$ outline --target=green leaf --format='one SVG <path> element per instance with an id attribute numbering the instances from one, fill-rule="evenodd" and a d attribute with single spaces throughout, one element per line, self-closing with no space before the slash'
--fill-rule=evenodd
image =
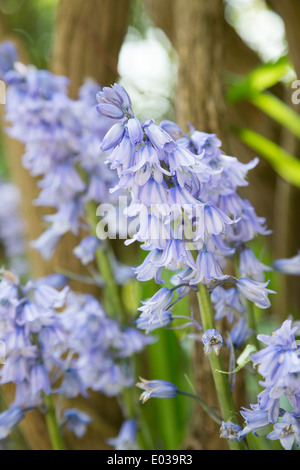
<path id="1" fill-rule="evenodd" d="M 256 132 L 250 129 L 237 126 L 233 126 L 233 130 L 245 144 L 251 148 L 267 160 L 276 172 L 284 179 L 291 184 L 300 187 L 300 160 L 299 160 L 291 154 L 272 141 Z"/>
<path id="2" fill-rule="evenodd" d="M 296 137 L 300 138 L 300 115 L 298 114 L 290 107 L 282 101 L 270 93 L 262 93 L 251 97 L 249 99 L 250 102 L 267 114 L 273 119 L 286 128 L 291 132 L 296 135 Z"/>
<path id="3" fill-rule="evenodd" d="M 250 354 L 251 354 L 256 351 L 256 347 L 254 345 L 248 344 L 245 348 L 241 355 L 237 358 L 236 362 L 238 366 L 232 371 L 228 372 L 220 370 L 217 370 L 217 372 L 230 375 L 236 373 L 242 369 L 251 359 L 250 358 Z"/>
<path id="4" fill-rule="evenodd" d="M 264 64 L 251 71 L 246 77 L 236 78 L 231 77 L 227 99 L 229 103 L 234 103 L 251 97 L 273 86 L 291 70 L 291 66 L 286 57 L 282 57 L 275 63 Z"/>

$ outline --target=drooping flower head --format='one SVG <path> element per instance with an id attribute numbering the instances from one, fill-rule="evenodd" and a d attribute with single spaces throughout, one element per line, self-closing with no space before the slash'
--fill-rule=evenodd
<path id="1" fill-rule="evenodd" d="M 116 176 L 104 163 L 104 153 L 99 150 L 99 137 L 104 136 L 113 123 L 111 119 L 99 115 L 96 110 L 96 90 L 100 90 L 100 85 L 88 80 L 81 86 L 78 99 L 71 99 L 68 95 L 69 80 L 65 77 L 56 75 L 46 70 L 40 70 L 30 65 L 26 66 L 18 61 L 15 46 L 9 43 L 5 43 L 0 46 L 0 75 L 6 83 L 6 120 L 9 124 L 6 129 L 7 134 L 25 144 L 25 148 L 22 163 L 32 176 L 38 177 L 39 194 L 34 204 L 54 208 L 54 213 L 44 216 L 48 227 L 37 240 L 31 243 L 46 259 L 51 258 L 60 239 L 68 232 L 78 235 L 88 228 L 86 205 L 92 200 L 96 205 L 105 202 L 115 203 L 108 190 L 114 183 Z"/>
<path id="2" fill-rule="evenodd" d="M 163 398 L 163 399 L 176 397 L 178 391 L 177 387 L 173 384 L 167 381 L 161 380 L 148 380 L 140 378 L 140 382 L 135 385 L 145 391 L 141 395 L 140 400 L 144 403 L 151 398 Z"/>
<path id="3" fill-rule="evenodd" d="M 266 228 L 265 219 L 257 216 L 249 201 L 237 194 L 239 188 L 248 184 L 246 177 L 248 172 L 258 164 L 258 158 L 247 164 L 240 163 L 236 158 L 225 155 L 221 149 L 221 142 L 215 135 L 197 131 L 191 125 L 189 134 L 184 133 L 176 123 L 164 120 L 159 126 L 150 118 L 141 123 L 135 116 L 130 98 L 124 88 L 117 84 L 107 88 L 98 93 L 98 110 L 101 115 L 114 119 L 115 123 L 103 138 L 101 147 L 107 154 L 107 162 L 112 170 L 116 170 L 119 180 L 113 191 L 130 193 L 130 202 L 125 212 L 127 217 L 136 218 L 136 231 L 125 243 L 140 242 L 142 249 L 149 252 L 142 264 L 135 269 L 138 281 L 146 281 L 153 279 L 159 284 L 164 284 L 163 275 L 165 270 L 174 271 L 171 281 L 177 287 L 186 286 L 186 293 L 200 283 L 212 286 L 215 281 L 223 282 L 230 277 L 224 270 L 231 264 L 235 253 L 239 254 L 241 273 L 245 280 L 235 281 L 235 305 L 240 304 L 237 319 L 235 313 L 229 315 L 238 322 L 241 318 L 243 302 L 237 298 L 249 298 L 262 308 L 269 307 L 268 294 L 272 292 L 264 283 L 264 272 L 271 269 L 257 259 L 245 244 L 259 234 L 266 235 L 270 233 Z M 152 304 L 153 315 L 148 315 L 149 327 L 161 317 L 161 325 L 166 324 L 168 300 L 161 310 L 155 296 L 139 309 L 142 313 L 138 323 L 146 329 L 146 317 Z M 163 289 L 156 294 L 162 295 Z"/>
<path id="4" fill-rule="evenodd" d="M 256 433 L 257 430 L 271 424 L 275 425 L 272 431 L 266 437 L 272 440 L 279 439 L 284 449 L 291 449 L 294 442 L 299 444 L 300 440 L 300 355 L 295 335 L 298 331 L 298 327 L 293 325 L 291 320 L 287 319 L 271 336 L 267 335 L 258 335 L 258 339 L 267 345 L 263 349 L 251 355 L 251 359 L 254 365 L 258 365 L 258 371 L 263 378 L 261 385 L 264 389 L 258 396 L 258 403 L 251 406 L 250 410 L 243 408 L 241 413 L 246 422 L 246 426 L 239 436 L 244 436 L 250 432 Z M 283 398 L 285 398 L 289 403 L 290 408 L 285 409 Z"/>

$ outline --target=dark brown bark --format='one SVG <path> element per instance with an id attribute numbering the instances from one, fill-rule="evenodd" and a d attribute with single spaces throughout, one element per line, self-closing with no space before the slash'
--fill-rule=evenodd
<path id="1" fill-rule="evenodd" d="M 118 56 L 127 29 L 130 0 L 61 0 L 59 4 L 53 51 L 52 69 L 55 73 L 65 75 L 71 78 L 71 94 L 76 96 L 78 88 L 82 83 L 84 79 L 90 77 L 97 81 L 103 86 L 108 86 L 114 82 L 117 76 Z"/>
<path id="2" fill-rule="evenodd" d="M 300 30 L 299 26 L 300 18 L 300 2 L 297 0 L 268 0 L 268 2 L 273 9 L 280 15 L 285 24 L 286 34 L 287 39 L 289 47 L 289 51 L 290 57 L 294 65 L 296 73 L 298 78 L 300 78 L 300 57 L 299 53 L 300 35 Z"/>
<path id="3" fill-rule="evenodd" d="M 192 0 L 187 3 L 183 0 L 174 0 L 174 25 L 176 46 L 179 59 L 178 80 L 175 105 L 177 121 L 185 128 L 189 120 L 196 128 L 206 132 L 215 132 L 225 142 L 227 138 L 227 128 L 224 83 L 224 14 L 222 0 L 213 0 L 209 2 L 196 0 Z"/>

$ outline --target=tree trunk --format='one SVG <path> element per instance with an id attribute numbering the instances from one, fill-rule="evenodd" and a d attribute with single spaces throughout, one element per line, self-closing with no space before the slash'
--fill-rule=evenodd
<path id="1" fill-rule="evenodd" d="M 227 138 L 227 128 L 224 83 L 224 12 L 221 0 L 204 1 L 200 0 L 191 0 L 187 3 L 183 0 L 174 0 L 174 7 L 175 28 L 177 50 L 179 59 L 178 82 L 175 107 L 177 120 L 184 128 L 189 120 L 196 128 L 206 132 L 215 132 L 225 142 Z"/>
<path id="2" fill-rule="evenodd" d="M 297 0 L 268 0 L 268 2 L 273 9 L 280 15 L 282 19 L 285 24 L 286 33 L 286 37 L 289 45 L 289 52 L 292 63 L 293 62 L 298 79 L 300 79 L 300 57 L 299 53 L 300 33 L 299 23 L 300 19 L 300 2 Z"/>
<path id="3" fill-rule="evenodd" d="M 114 82 L 117 76 L 118 56 L 127 29 L 130 0 L 61 0 L 59 4 L 52 58 L 52 69 L 54 73 L 65 75 L 71 78 L 71 95 L 76 96 L 79 87 L 85 78 L 91 77 L 103 86 L 108 86 Z"/>

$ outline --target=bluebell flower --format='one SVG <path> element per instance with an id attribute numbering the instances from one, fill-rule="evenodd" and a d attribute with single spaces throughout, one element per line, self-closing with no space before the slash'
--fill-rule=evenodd
<path id="1" fill-rule="evenodd" d="M 73 251 L 76 257 L 80 259 L 83 264 L 85 265 L 89 263 L 94 260 L 95 256 L 95 253 L 100 244 L 100 242 L 98 238 L 92 235 L 88 235 L 90 236 L 85 237 L 80 243 Z"/>
<path id="2" fill-rule="evenodd" d="M 124 116 L 124 112 L 120 109 L 113 105 L 104 103 L 101 103 L 97 105 L 97 110 L 102 114 L 113 119 L 122 119 Z"/>
<path id="3" fill-rule="evenodd" d="M 256 405 L 251 405 L 251 410 L 242 409 L 241 413 L 246 421 L 246 426 L 240 435 L 245 435 L 249 432 L 256 432 L 256 430 L 269 424 L 274 424 L 274 430 L 267 437 L 270 439 L 279 439 L 285 449 L 290 449 L 294 441 L 298 443 L 300 438 L 299 416 L 300 406 L 300 391 L 299 384 L 300 364 L 299 349 L 295 337 L 298 327 L 293 325 L 291 320 L 286 320 L 271 336 L 267 335 L 258 335 L 258 339 L 266 344 L 266 347 L 251 355 L 250 357 L 254 365 L 258 365 L 258 370 L 264 380 L 259 383 L 264 387 L 257 397 L 258 400 Z M 287 399 L 293 411 L 291 411 L 280 408 L 281 398 Z"/>
<path id="4" fill-rule="evenodd" d="M 294 443 L 300 446 L 300 419 L 291 412 L 286 412 L 283 417 L 281 422 L 274 425 L 274 430 L 268 434 L 267 438 L 271 440 L 280 440 L 281 444 L 285 450 L 291 450 Z"/>
<path id="5" fill-rule="evenodd" d="M 117 437 L 108 439 L 106 442 L 116 450 L 137 450 L 138 448 L 136 442 L 137 429 L 137 425 L 136 421 L 132 419 L 127 419 L 122 425 L 119 433 Z"/>
<path id="6" fill-rule="evenodd" d="M 0 285 L 0 298 L 2 298 L 0 312 L 1 331 L 0 336 L 6 347 L 6 359 L 0 371 L 0 384 L 13 383 L 15 387 L 15 395 L 11 407 L 15 412 L 8 410 L 7 414 L 3 414 L 3 418 L 11 418 L 7 425 L 9 429 L 23 417 L 25 411 L 18 411 L 19 409 L 44 408 L 44 394 L 59 393 L 65 396 L 69 395 L 69 390 L 65 383 L 69 383 L 67 370 L 74 365 L 71 339 L 62 322 L 63 314 L 56 311 L 64 306 L 69 288 L 66 286 L 59 290 L 52 286 L 45 284 L 47 277 L 39 280 L 29 280 L 24 286 L 16 276 L 4 271 L 1 276 Z M 62 381 L 62 385 L 59 390 L 54 390 L 54 382 L 58 379 Z M 86 390 L 83 386 L 80 390 L 81 395 L 86 396 Z"/>
<path id="7" fill-rule="evenodd" d="M 142 306 L 137 309 L 142 312 L 140 318 L 144 319 L 148 317 L 156 316 L 160 319 L 162 319 L 163 312 L 165 312 L 168 310 L 168 306 L 170 305 L 173 298 L 173 292 L 169 289 L 167 287 L 163 287 L 158 291 L 149 299 L 142 301 Z"/>
<path id="8" fill-rule="evenodd" d="M 237 442 L 241 440 L 240 434 L 242 430 L 242 427 L 237 424 L 233 423 L 229 421 L 225 422 L 223 420 L 220 430 L 220 437 L 223 438 L 228 439 L 228 440 Z"/>
<path id="9" fill-rule="evenodd" d="M 112 126 L 105 136 L 101 144 L 101 149 L 102 151 L 106 151 L 111 149 L 117 146 L 121 141 L 122 140 L 125 133 L 125 128 L 123 124 L 121 123 L 117 123 Z"/>
<path id="10" fill-rule="evenodd" d="M 0 414 L 0 440 L 6 438 L 14 427 L 21 421 L 24 419 L 25 415 L 24 410 L 18 407 L 12 406 L 12 407 L 5 411 Z"/>
<path id="11" fill-rule="evenodd" d="M 128 120 L 128 134 L 132 145 L 140 145 L 143 139 L 143 130 L 139 120 L 137 118 L 133 117 Z"/>
<path id="12" fill-rule="evenodd" d="M 225 227 L 228 225 L 235 224 L 237 220 L 232 220 L 228 215 L 217 207 L 212 204 L 207 203 L 202 206 L 197 206 L 197 210 L 201 211 L 201 215 L 199 212 L 197 219 L 197 227 L 195 230 L 196 234 L 194 240 L 204 240 L 204 241 L 212 235 L 218 235 L 225 231 Z"/>
<path id="13" fill-rule="evenodd" d="M 64 411 L 64 417 L 65 419 L 64 424 L 66 424 L 69 431 L 73 432 L 76 436 L 76 437 L 80 439 L 85 435 L 87 426 L 92 422 L 91 418 L 88 414 L 73 408 L 72 409 L 68 409 Z"/>
<path id="14" fill-rule="evenodd" d="M 131 101 L 129 96 L 123 87 L 116 83 L 112 88 L 107 87 L 103 87 L 102 90 L 97 93 L 97 101 L 100 103 L 105 103 L 113 105 L 120 109 L 123 109 L 129 116 L 133 116 L 132 110 L 132 106 Z"/>
<path id="15" fill-rule="evenodd" d="M 173 317 L 171 312 L 165 311 L 159 315 L 155 314 L 149 317 L 144 318 L 141 316 L 136 320 L 136 324 L 137 328 L 144 330 L 145 330 L 146 335 L 153 331 L 157 329 L 162 328 L 168 326 L 172 323 Z"/>
<path id="16" fill-rule="evenodd" d="M 239 270 L 241 277 L 251 278 L 258 282 L 264 282 L 264 272 L 273 270 L 272 268 L 264 264 L 258 260 L 253 252 L 250 248 L 244 248 L 240 253 Z"/>
<path id="17" fill-rule="evenodd" d="M 253 332 L 253 330 L 248 327 L 247 321 L 245 316 L 242 316 L 235 324 L 230 331 L 230 339 L 234 347 L 238 349 L 242 347 L 245 342 Z"/>
<path id="18" fill-rule="evenodd" d="M 32 247 L 42 254 L 43 258 L 47 260 L 51 258 L 59 242 L 64 234 L 68 232 L 68 227 L 53 227 L 51 226 L 43 232 L 38 238 L 30 243 Z"/>
<path id="19" fill-rule="evenodd" d="M 78 375 L 78 379 L 85 388 L 104 393 L 109 396 L 115 396 L 121 393 L 123 389 L 132 386 L 134 382 L 133 372 L 129 362 L 135 353 L 139 352 L 147 345 L 152 343 L 154 339 L 150 337 L 146 337 L 142 332 L 121 326 L 118 322 L 108 318 L 100 302 L 91 295 L 80 295 L 71 292 L 67 299 L 66 307 L 62 319 L 65 330 L 69 332 L 69 344 L 76 358 L 73 362 L 72 366 Z"/>
<path id="20" fill-rule="evenodd" d="M 140 400 L 144 403 L 151 398 L 172 398 L 176 396 L 178 392 L 177 387 L 173 384 L 167 381 L 161 380 L 148 380 L 140 378 L 140 382 L 137 383 L 136 386 L 145 391 L 140 395 Z"/>
<path id="21" fill-rule="evenodd" d="M 31 370 L 30 376 L 30 380 L 32 392 L 33 395 L 37 395 L 41 392 L 43 392 L 47 395 L 51 394 L 51 387 L 49 377 L 49 375 L 44 365 L 42 364 L 34 364 Z"/>
<path id="22" fill-rule="evenodd" d="M 215 320 L 219 320 L 226 317 L 229 323 L 233 323 L 235 318 L 240 318 L 240 316 L 246 312 L 246 308 L 242 301 L 241 295 L 235 287 L 226 289 L 219 285 L 212 290 L 211 298 L 215 311 Z"/>
<path id="23" fill-rule="evenodd" d="M 143 281 L 154 279 L 157 284 L 163 284 L 163 269 L 175 272 L 171 281 L 195 288 L 199 282 L 212 286 L 214 281 L 224 281 L 229 277 L 223 270 L 236 252 L 258 234 L 269 234 L 264 217 L 258 217 L 251 203 L 238 194 L 238 188 L 248 185 L 247 175 L 258 163 L 258 158 L 244 164 L 222 152 L 221 142 L 216 135 L 197 131 L 191 124 L 189 134 L 184 133 L 178 125 L 170 121 L 162 121 L 159 126 L 151 119 L 141 122 L 135 117 L 129 96 L 122 87 L 114 85 L 98 94 L 98 101 L 116 108 L 103 108 L 103 112 L 119 118 L 114 127 L 103 139 L 108 155 L 106 160 L 112 170 L 117 171 L 119 181 L 112 191 L 125 191 L 130 194 L 131 200 L 125 213 L 126 217 L 136 217 L 138 221 L 136 233 L 124 243 L 141 242 L 141 248 L 149 252 L 142 264 L 134 269 L 137 279 Z M 269 307 L 268 289 L 240 280 L 231 298 L 227 300 L 227 313 L 231 323 L 246 309 L 242 297 L 250 298 L 263 308 Z M 159 313 L 154 311 L 153 319 L 146 320 L 145 313 L 148 309 L 146 304 L 139 309 L 142 313 L 137 325 L 149 332 L 162 324 L 169 324 L 171 313 L 168 305 L 163 305 L 159 312 L 164 315 L 163 322 L 159 322 Z M 241 269 L 245 276 L 249 273 L 256 278 L 269 268 L 253 258 L 246 247 L 241 254 Z M 222 306 L 220 301 L 217 315 L 222 316 Z M 246 336 L 247 327 L 242 328 Z M 101 115 L 101 105 L 97 108 Z"/>
<path id="24" fill-rule="evenodd" d="M 251 410 L 244 408 L 242 408 L 241 414 L 245 420 L 247 426 L 240 432 L 240 437 L 244 437 L 248 433 L 252 432 L 256 433 L 257 430 L 266 426 L 270 424 L 269 416 L 268 415 L 268 411 L 262 410 L 256 405 L 251 405 Z"/>
<path id="25" fill-rule="evenodd" d="M 20 275 L 26 273 L 28 269 L 28 264 L 25 259 L 26 247 L 25 239 L 26 231 L 26 224 L 21 214 L 20 206 L 21 200 L 21 195 L 17 187 L 13 183 L 0 181 L 0 194 L 2 202 L 0 210 L 0 243 L 3 248 L 5 260 L 7 267 Z"/>
<path id="26" fill-rule="evenodd" d="M 196 284 L 200 282 L 206 284 L 207 284 L 213 280 L 225 280 L 228 276 L 223 274 L 222 270 L 219 264 L 217 257 L 212 252 L 206 251 L 199 251 L 199 253 L 196 261 L 197 273 L 194 278 L 191 279 L 190 284 Z"/>
<path id="27" fill-rule="evenodd" d="M 206 356 L 212 352 L 217 355 L 219 355 L 221 347 L 222 347 L 224 343 L 223 339 L 221 335 L 217 330 L 213 329 L 207 329 L 203 334 L 201 339 L 203 343 L 204 347 L 204 352 Z"/>
<path id="28" fill-rule="evenodd" d="M 147 281 L 153 278 L 158 285 L 162 283 L 161 277 L 163 266 L 156 266 L 161 257 L 162 251 L 157 249 L 150 251 L 150 252 L 145 259 L 142 264 L 135 269 L 137 280 L 142 281 Z"/>
<path id="29" fill-rule="evenodd" d="M 242 295 L 246 298 L 251 301 L 257 306 L 262 309 L 266 309 L 270 307 L 271 304 L 267 294 L 275 294 L 276 292 L 267 288 L 269 281 L 263 283 L 257 282 L 251 279 L 247 278 L 239 278 L 236 284 L 237 288 Z"/>
<path id="30" fill-rule="evenodd" d="M 300 369 L 300 361 L 298 349 L 295 338 L 295 333 L 298 329 L 297 326 L 292 326 L 292 320 L 286 320 L 279 329 L 274 332 L 272 336 L 266 335 L 258 335 L 258 339 L 267 345 L 265 348 L 255 353 L 251 357 L 251 359 L 255 365 L 259 365 L 258 369 L 261 375 L 266 378 L 270 378 L 274 382 L 277 378 L 298 372 Z"/>
<path id="31" fill-rule="evenodd" d="M 300 250 L 299 252 L 296 256 L 289 258 L 287 258 L 279 259 L 274 262 L 274 266 L 275 270 L 281 273 L 291 275 L 300 275 Z"/>
<path id="32" fill-rule="evenodd" d="M 56 308 L 61 308 L 65 303 L 67 294 L 69 290 L 69 286 L 64 286 L 62 290 L 58 290 L 50 285 L 38 283 L 36 284 L 29 282 L 29 284 L 24 286 L 24 291 L 27 292 L 29 287 L 29 291 L 32 291 L 34 300 L 36 304 L 44 309 Z"/>
<path id="33" fill-rule="evenodd" d="M 110 196 L 109 190 L 117 176 L 105 166 L 105 155 L 99 148 L 98 139 L 104 137 L 117 121 L 113 118 L 102 115 L 96 112 L 96 92 L 100 86 L 88 80 L 79 91 L 79 99 L 73 100 L 68 97 L 68 88 L 69 80 L 65 77 L 57 76 L 46 70 L 38 70 L 32 66 L 26 66 L 17 61 L 15 47 L 4 44 L 0 50 L 0 61 L 6 64 L 3 72 L 7 87 L 6 120 L 11 124 L 6 130 L 9 135 L 23 143 L 25 148 L 22 160 L 23 166 L 34 176 L 39 176 L 38 186 L 41 190 L 34 204 L 55 208 L 55 213 L 44 217 L 49 226 L 32 245 L 47 259 L 51 258 L 61 238 L 70 231 L 77 236 L 83 227 L 87 217 L 85 206 L 91 199 L 99 204 L 104 200 L 108 200 L 115 204 L 114 196 Z"/>
<path id="34" fill-rule="evenodd" d="M 69 366 L 67 362 L 65 369 L 63 372 L 62 382 L 58 389 L 54 391 L 68 398 L 74 398 L 80 396 L 87 398 L 89 396 L 86 387 L 83 382 L 75 366 L 71 365 Z"/>
<path id="35" fill-rule="evenodd" d="M 66 285 L 68 281 L 68 277 L 63 274 L 59 273 L 54 273 L 39 278 L 31 281 L 34 285 L 38 285 L 42 284 L 43 285 L 47 285 L 56 289 L 60 289 L 66 286 Z"/>
<path id="36" fill-rule="evenodd" d="M 18 56 L 17 51 L 13 43 L 9 41 L 4 41 L 0 46 L 0 74 L 1 78 L 5 78 L 5 74 L 13 69 L 14 65 L 17 61 L 18 60 Z"/>

